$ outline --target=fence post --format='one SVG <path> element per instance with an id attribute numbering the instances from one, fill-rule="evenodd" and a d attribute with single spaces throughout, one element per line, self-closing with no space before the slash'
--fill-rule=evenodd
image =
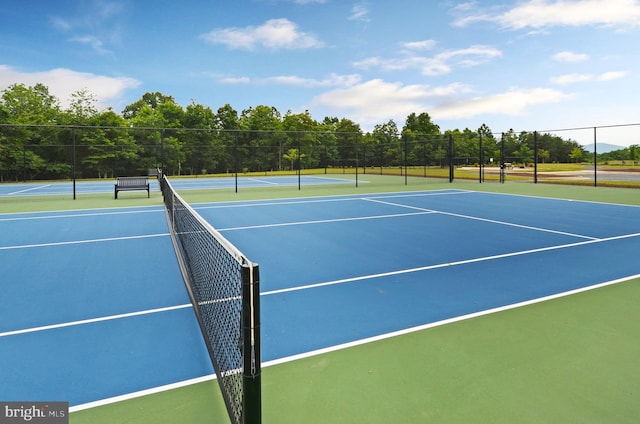
<path id="1" fill-rule="evenodd" d="M 538 135 L 537 131 L 534 131 L 534 184 L 538 184 L 538 158 L 539 160 L 538 151 Z"/>
<path id="2" fill-rule="evenodd" d="M 73 200 L 76 200 L 76 132 L 76 128 L 72 126 L 72 171 L 73 193 Z"/>
<path id="3" fill-rule="evenodd" d="M 594 127 L 594 177 L 594 186 L 597 187 L 597 127 Z"/>
<path id="4" fill-rule="evenodd" d="M 483 145 L 482 132 L 481 134 L 478 130 L 479 136 L 479 183 L 483 183 L 483 174 L 484 158 Z"/>
<path id="5" fill-rule="evenodd" d="M 500 169 L 500 183 L 504 183 L 506 178 L 506 174 L 505 176 L 506 171 L 505 166 L 506 168 L 505 161 L 505 136 L 503 131 L 501 134 L 501 148 Z"/>
<path id="6" fill-rule="evenodd" d="M 449 182 L 452 183 L 454 179 L 454 161 L 453 157 L 454 153 L 454 147 L 453 138 L 451 134 L 450 133 L 448 137 L 449 141 Z"/>

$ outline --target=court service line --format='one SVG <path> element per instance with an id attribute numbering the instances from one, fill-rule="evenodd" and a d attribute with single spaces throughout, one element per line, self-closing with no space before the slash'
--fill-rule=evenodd
<path id="1" fill-rule="evenodd" d="M 79 240 L 60 242 L 55 242 L 36 244 L 25 245 L 9 246 L 0 246 L 0 250 L 9 250 L 24 249 L 42 247 L 58 246 L 79 244 L 94 243 L 113 241 L 127 240 L 160 237 L 164 237 L 169 236 L 169 233 L 160 233 L 158 234 L 154 234 L 134 236 L 128 236 L 108 238 L 95 239 L 83 240 Z"/>
<path id="2" fill-rule="evenodd" d="M 226 202 L 222 204 L 209 203 L 205 203 L 193 205 L 195 210 L 214 209 L 221 209 L 253 207 L 289 205 L 322 203 L 339 202 L 351 202 L 364 200 L 361 195 L 347 194 L 349 195 L 329 196 L 314 198 L 305 198 L 293 200 L 291 199 L 278 199 L 270 201 L 262 201 L 246 202 L 242 201 Z M 378 198 L 415 197 L 438 196 L 454 194 L 463 194 L 474 193 L 469 191 L 444 192 L 439 190 L 432 192 L 396 192 L 387 194 L 385 193 L 374 193 L 365 198 Z"/>
<path id="3" fill-rule="evenodd" d="M 276 182 L 269 181 L 258 179 L 253 178 L 249 178 L 248 181 L 258 182 L 258 183 L 270 185 L 280 185 L 280 183 Z"/>
<path id="4" fill-rule="evenodd" d="M 422 211 L 420 212 L 398 214 L 394 214 L 380 215 L 361 217 L 339 218 L 322 220 L 304 221 L 270 224 L 257 225 L 253 226 L 232 227 L 221 229 L 216 229 L 220 232 L 254 229 L 301 225 L 305 225 L 336 222 L 353 221 L 376 219 L 383 219 L 388 218 L 421 215 L 436 213 L 435 211 Z"/>
<path id="5" fill-rule="evenodd" d="M 428 211 L 435 213 L 467 219 L 492 223 L 502 225 L 526 229 L 563 235 L 590 240 L 598 240 L 598 238 L 589 236 L 566 232 L 525 225 L 490 219 L 454 213 L 428 209 L 384 201 L 370 198 L 365 198 L 362 200 L 401 207 L 404 208 Z"/>
<path id="6" fill-rule="evenodd" d="M 193 307 L 191 303 L 185 304 L 147 310 L 101 317 L 88 319 L 56 324 L 10 331 L 0 333 L 0 337 L 12 336 L 22 334 L 42 331 L 74 326 L 100 322 L 132 317 L 156 313 L 165 312 Z"/>
<path id="7" fill-rule="evenodd" d="M 525 255 L 580 246 L 624 239 L 629 238 L 640 237 L 640 233 L 631 234 L 607 238 L 590 240 L 561 245 L 552 246 L 508 253 L 456 261 L 448 263 L 443 263 L 381 273 L 348 278 L 287 288 L 274 290 L 261 293 L 262 296 L 278 294 L 322 287 L 377 278 L 424 271 L 487 261 Z"/>
<path id="8" fill-rule="evenodd" d="M 14 194 L 19 194 L 35 190 L 46 188 L 51 186 L 51 184 L 47 184 L 47 185 L 38 186 L 13 192 L 7 193 L 7 196 L 16 195 Z"/>
<path id="9" fill-rule="evenodd" d="M 293 205 L 302 204 L 323 203 L 336 202 L 357 201 L 362 200 L 359 198 L 328 198 L 330 199 L 308 200 L 292 200 L 290 201 L 286 199 L 279 201 L 262 201 L 254 203 L 243 203 L 223 204 L 221 205 L 208 203 L 203 205 L 197 205 L 193 208 L 197 210 L 212 209 L 221 209 L 255 207 L 270 206 Z"/>
<path id="10" fill-rule="evenodd" d="M 0 222 L 9 221 L 36 220 L 45 219 L 71 218 L 82 217 L 109 216 L 110 215 L 123 215 L 130 214 L 147 213 L 151 213 L 164 212 L 164 210 L 160 208 L 156 208 L 158 209 L 142 210 L 107 212 L 76 213 L 74 214 L 52 215 L 33 216 L 21 217 L 22 216 L 7 218 L 0 218 Z"/>

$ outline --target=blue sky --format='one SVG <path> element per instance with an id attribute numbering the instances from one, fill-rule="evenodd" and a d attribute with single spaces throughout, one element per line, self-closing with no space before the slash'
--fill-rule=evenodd
<path id="1" fill-rule="evenodd" d="M 281 113 L 309 111 L 316 121 L 328 116 L 345 117 L 359 123 L 366 132 L 392 119 L 401 127 L 407 114 L 427 112 L 442 129 L 476 129 L 485 122 L 494 132 L 513 130 L 544 130 L 635 123 L 640 122 L 640 0 L 537 0 L 509 1 L 397 0 L 240 0 L 224 2 L 193 0 L 121 1 L 117 0 L 5 0 L 0 3 L 0 91 L 13 83 L 45 83 L 64 105 L 72 92 L 86 88 L 98 98 L 100 108 L 111 106 L 118 112 L 147 92 L 162 92 L 186 107 L 192 100 L 215 109 L 228 103 L 239 111 L 257 105 L 275 106 Z M 625 145 L 640 143 L 640 126 L 607 132 L 597 141 Z M 565 133 L 567 137 L 590 143 L 592 130 Z"/>

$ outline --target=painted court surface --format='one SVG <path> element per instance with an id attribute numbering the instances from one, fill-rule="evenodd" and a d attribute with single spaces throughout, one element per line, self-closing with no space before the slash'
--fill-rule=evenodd
<path id="1" fill-rule="evenodd" d="M 195 209 L 246 255 L 260 264 L 262 303 L 262 361 L 268 365 L 307 355 L 436 325 L 630 279 L 640 276 L 637 254 L 640 247 L 640 207 L 483 192 L 449 189 L 194 204 Z M 0 371 L 0 400 L 44 399 L 69 401 L 76 410 L 94 402 L 209 376 L 213 373 L 177 266 L 162 207 L 150 206 L 51 212 L 0 214 L 0 271 L 3 283 L 3 307 L 0 311 L 0 361 L 5 364 Z"/>

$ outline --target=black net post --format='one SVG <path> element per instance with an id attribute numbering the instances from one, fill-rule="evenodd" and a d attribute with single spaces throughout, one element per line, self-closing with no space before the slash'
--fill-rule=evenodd
<path id="1" fill-rule="evenodd" d="M 243 321 L 243 343 L 244 347 L 243 370 L 243 424 L 261 424 L 261 373 L 260 330 L 260 309 L 259 268 L 257 264 L 243 266 L 243 289 L 242 293 L 243 303 L 242 313 Z"/>
<path id="2" fill-rule="evenodd" d="M 261 420 L 261 379 L 259 274 L 257 265 L 248 260 L 243 254 L 207 222 L 173 190 L 168 180 L 163 175 L 161 183 L 170 233 L 180 267 L 217 378 L 232 424 L 259 424 Z"/>

